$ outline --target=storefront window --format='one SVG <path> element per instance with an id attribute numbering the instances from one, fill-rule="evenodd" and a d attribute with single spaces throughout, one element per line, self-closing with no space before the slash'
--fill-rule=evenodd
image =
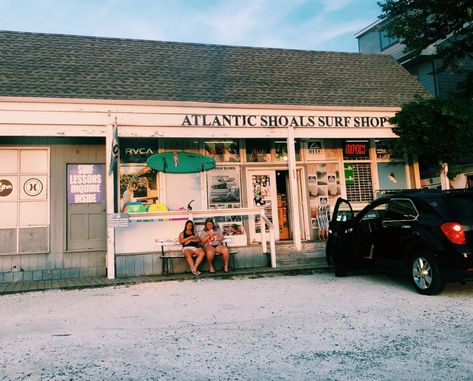
<path id="1" fill-rule="evenodd" d="M 271 141 L 267 139 L 246 139 L 246 158 L 247 162 L 271 162 Z"/>
<path id="2" fill-rule="evenodd" d="M 338 198 L 341 194 L 339 163 L 320 163 L 316 164 L 311 164 L 307 165 L 309 200 L 312 226 L 319 228 L 318 223 L 320 223 L 320 213 L 323 211 L 330 213 Z"/>
<path id="3" fill-rule="evenodd" d="M 49 185 L 49 149 L 31 149 L 27 148 L 13 149 L 8 149 L 0 149 L 0 161 L 2 165 L 0 171 L 0 213 L 1 217 L 0 222 L 0 253 L 7 254 L 49 252 L 49 197 L 48 193 Z"/>
<path id="4" fill-rule="evenodd" d="M 344 165 L 345 181 L 347 195 L 347 199 L 352 202 L 367 202 L 373 200 L 373 189 L 371 172 L 370 151 L 370 144 L 368 140 L 348 140 L 343 142 L 343 157 L 345 161 Z"/>
<path id="5" fill-rule="evenodd" d="M 225 139 L 227 140 L 208 140 L 204 141 L 205 155 L 215 158 L 216 162 L 240 162 L 240 149 L 239 140 Z"/>
<path id="6" fill-rule="evenodd" d="M 287 162 L 288 160 L 287 145 L 287 141 L 285 140 L 277 140 L 274 142 L 275 148 L 275 160 L 278 161 L 283 161 Z M 300 160 L 300 140 L 295 140 L 295 151 L 296 161 Z"/>
<path id="7" fill-rule="evenodd" d="M 375 146 L 377 163 L 378 179 L 378 192 L 382 192 L 386 190 L 401 189 L 405 189 L 408 187 L 405 162 L 396 153 L 393 149 L 394 141 L 391 139 L 387 139 L 383 140 L 375 140 Z"/>
<path id="8" fill-rule="evenodd" d="M 371 172 L 371 163 L 345 163 L 345 176 L 347 199 L 352 202 L 370 202 L 373 198 L 373 190 Z"/>
<path id="9" fill-rule="evenodd" d="M 161 139 L 162 143 L 162 151 L 165 152 L 184 151 L 188 152 L 201 153 L 200 148 L 200 143 L 199 139 L 187 138 L 168 138 L 164 139 Z"/>
<path id="10" fill-rule="evenodd" d="M 151 204 L 159 202 L 158 183 L 158 174 L 146 165 L 144 164 L 122 164 L 120 168 L 120 188 L 121 210 L 126 212 L 126 204 L 139 202 L 146 207 Z"/>
<path id="11" fill-rule="evenodd" d="M 158 139 L 146 139 L 130 138 L 120 139 L 120 162 L 129 164 L 130 163 L 146 163 L 148 157 L 158 152 Z"/>
<path id="12" fill-rule="evenodd" d="M 370 145 L 368 140 L 348 140 L 343 142 L 343 156 L 344 160 L 370 160 Z"/>
<path id="13" fill-rule="evenodd" d="M 238 166 L 224 165 L 226 166 L 218 166 L 214 169 L 207 172 L 208 196 L 208 202 L 209 208 L 227 209 L 228 208 L 237 208 L 241 207 L 241 200 L 240 193 L 241 195 L 240 182 L 240 171 Z"/>
<path id="14" fill-rule="evenodd" d="M 339 160 L 340 156 L 340 141 L 338 140 L 333 140 L 327 139 L 323 141 L 324 145 L 324 151 L 325 159 L 328 160 Z"/>
<path id="15" fill-rule="evenodd" d="M 407 183 L 406 168 L 404 163 L 395 162 L 387 163 L 378 163 L 377 165 L 378 173 L 379 189 L 382 190 L 403 189 L 407 189 Z"/>
<path id="16" fill-rule="evenodd" d="M 148 211 L 150 205 L 159 203 L 158 173 L 147 166 L 146 163 L 147 159 L 158 152 L 158 139 L 145 139 L 131 138 L 120 140 L 120 187 L 119 191 L 120 197 L 120 210 L 124 212 L 139 211 L 143 212 Z"/>
<path id="17" fill-rule="evenodd" d="M 394 142 L 391 138 L 391 140 L 385 139 L 387 140 L 376 140 L 375 142 L 376 152 L 376 156 L 377 160 L 382 160 L 401 159 L 401 158 L 398 153 L 397 155 L 393 148 L 394 144 Z"/>
<path id="18" fill-rule="evenodd" d="M 202 210 L 203 208 L 201 197 L 202 192 L 201 183 L 201 173 L 188 173 L 184 174 L 166 173 L 165 176 L 166 198 L 166 206 L 168 210 L 184 210 L 190 207 L 194 210 Z"/>

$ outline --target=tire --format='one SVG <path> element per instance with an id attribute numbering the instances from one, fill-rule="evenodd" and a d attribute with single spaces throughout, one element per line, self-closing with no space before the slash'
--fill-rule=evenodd
<path id="1" fill-rule="evenodd" d="M 334 250 L 338 250 L 335 248 L 327 246 L 326 251 L 326 257 L 327 263 L 334 271 L 334 275 L 337 277 L 343 277 L 347 276 L 347 270 L 338 266 L 337 266 L 334 254 Z"/>
<path id="2" fill-rule="evenodd" d="M 435 259 L 431 254 L 423 250 L 414 255 L 410 263 L 410 273 L 409 275 L 413 285 L 417 292 L 423 295 L 438 295 L 445 287 L 445 283 L 442 277 Z"/>
<path id="3" fill-rule="evenodd" d="M 346 277 L 347 275 L 347 271 L 346 269 L 336 268 L 334 270 L 334 275 L 337 277 Z"/>

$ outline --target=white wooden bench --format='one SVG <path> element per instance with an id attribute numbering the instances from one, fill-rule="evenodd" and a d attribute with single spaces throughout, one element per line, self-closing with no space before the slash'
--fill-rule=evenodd
<path id="1" fill-rule="evenodd" d="M 169 275 L 173 274 L 173 264 L 175 259 L 183 259 L 185 258 L 182 252 L 182 245 L 176 240 L 166 240 L 156 239 L 155 241 L 156 245 L 161 247 L 161 253 L 160 257 L 162 261 L 162 275 Z M 230 261 L 229 266 L 229 270 L 235 270 L 235 256 L 240 252 L 233 250 L 229 247 Z M 170 247 L 175 245 L 178 249 L 171 251 L 166 252 L 164 249 L 166 247 Z M 216 256 L 220 256 L 222 253 L 215 253 Z M 224 240 L 224 244 L 227 245 L 227 240 Z"/>

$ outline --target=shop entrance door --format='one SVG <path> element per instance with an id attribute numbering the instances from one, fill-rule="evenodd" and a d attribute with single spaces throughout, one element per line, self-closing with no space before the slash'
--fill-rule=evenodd
<path id="1" fill-rule="evenodd" d="M 277 194 L 277 188 L 276 175 L 274 170 L 251 170 L 247 172 L 247 190 L 249 207 L 260 207 L 264 209 L 266 215 L 275 227 L 275 239 L 279 241 L 279 230 Z M 261 242 L 261 222 L 259 216 L 254 216 L 256 217 L 249 220 L 250 243 Z"/>
<path id="2" fill-rule="evenodd" d="M 282 240 L 290 240 L 290 230 L 288 200 L 289 200 L 288 171 L 286 170 L 277 170 L 276 173 L 277 207 L 278 215 L 279 239 Z"/>

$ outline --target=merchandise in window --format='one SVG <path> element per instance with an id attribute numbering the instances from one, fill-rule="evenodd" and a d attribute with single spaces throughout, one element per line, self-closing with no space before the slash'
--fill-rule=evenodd
<path id="1" fill-rule="evenodd" d="M 246 139 L 246 158 L 247 162 L 271 162 L 271 141 L 266 139 Z"/>
<path id="2" fill-rule="evenodd" d="M 240 162 L 240 151 L 239 141 L 237 140 L 227 139 L 229 140 L 208 140 L 204 141 L 205 155 L 212 157 L 218 162 Z"/>

